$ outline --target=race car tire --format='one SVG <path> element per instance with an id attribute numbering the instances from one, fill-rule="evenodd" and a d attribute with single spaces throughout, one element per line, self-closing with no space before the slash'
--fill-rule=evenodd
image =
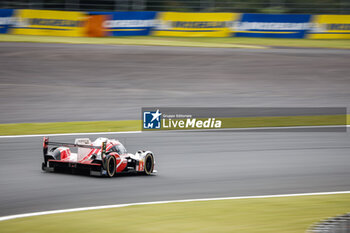
<path id="1" fill-rule="evenodd" d="M 148 153 L 145 157 L 144 162 L 144 172 L 147 176 L 148 175 L 152 174 L 154 167 L 154 158 L 152 154 Z"/>
<path id="2" fill-rule="evenodd" d="M 114 156 L 109 156 L 108 155 L 106 164 L 107 176 L 109 177 L 113 177 L 115 175 L 116 169 L 116 160 Z"/>

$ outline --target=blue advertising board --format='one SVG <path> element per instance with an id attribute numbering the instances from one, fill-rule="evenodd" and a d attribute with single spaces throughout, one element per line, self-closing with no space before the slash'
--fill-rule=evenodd
<path id="1" fill-rule="evenodd" d="M 15 22 L 15 21 L 13 17 L 14 10 L 12 9 L 0 9 L 0 34 L 8 33 L 9 29 Z"/>
<path id="2" fill-rule="evenodd" d="M 105 30 L 108 31 L 110 36 L 145 36 L 150 35 L 151 30 L 156 26 L 156 16 L 157 12 L 153 12 L 148 12 L 89 12 L 89 15 L 109 15 L 109 20 L 106 20 L 104 23 Z"/>
<path id="3" fill-rule="evenodd" d="M 304 38 L 308 30 L 310 30 L 311 26 L 310 19 L 311 21 L 311 15 L 305 14 L 264 14 L 246 13 L 241 15 L 241 19 L 235 22 L 232 29 L 233 31 L 233 36 L 242 37 L 258 37 L 281 38 Z"/>

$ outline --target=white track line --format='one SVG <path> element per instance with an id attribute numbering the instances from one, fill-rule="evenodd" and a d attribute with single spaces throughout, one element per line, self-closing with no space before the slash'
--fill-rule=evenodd
<path id="1" fill-rule="evenodd" d="M 310 196 L 313 195 L 321 195 L 344 194 L 349 194 L 350 191 L 337 191 L 335 192 L 328 192 L 310 193 L 288 194 L 271 195 L 251 196 L 228 197 L 214 198 L 191 199 L 163 201 L 147 202 L 132 203 L 122 204 L 109 205 L 97 206 L 77 208 L 57 210 L 46 211 L 29 213 L 13 215 L 6 216 L 0 217 L 0 221 L 2 221 L 20 218 L 37 216 L 44 215 L 64 213 L 81 211 L 94 210 L 125 207 L 139 205 L 163 204 L 174 203 L 194 202 L 201 201 L 207 201 L 226 200 L 249 199 L 267 198 L 282 197 Z"/>
<path id="2" fill-rule="evenodd" d="M 265 127 L 243 128 L 233 128 L 213 129 L 209 129 L 187 130 L 170 130 L 148 131 L 133 131 L 111 132 L 104 132 L 76 133 L 72 133 L 50 134 L 45 134 L 23 135 L 12 135 L 0 136 L 0 139 L 7 138 L 21 138 L 40 137 L 49 136 L 47 137 L 54 136 L 69 136 L 90 135 L 103 135 L 124 134 L 130 134 L 146 132 L 148 133 L 152 132 L 196 132 L 200 131 L 207 132 L 212 130 L 213 131 L 245 131 L 264 130 L 285 129 L 306 129 L 311 128 L 309 129 L 318 128 L 323 128 L 342 127 L 350 128 L 350 125 L 326 125 L 324 126 L 301 126 L 279 127 Z"/>

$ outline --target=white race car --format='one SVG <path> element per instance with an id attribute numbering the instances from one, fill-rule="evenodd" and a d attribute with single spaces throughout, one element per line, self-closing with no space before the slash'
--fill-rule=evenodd
<path id="1" fill-rule="evenodd" d="M 135 172 L 149 175 L 156 172 L 154 169 L 155 161 L 153 153 L 149 151 L 138 150 L 135 154 L 127 153 L 126 149 L 118 140 L 105 138 L 101 137 L 92 142 L 89 138 L 80 138 L 76 139 L 74 144 L 72 143 L 51 142 L 48 138 L 44 137 L 43 142 L 43 147 L 44 161 L 42 164 L 42 170 L 47 171 L 54 171 L 61 168 L 79 169 L 84 170 L 89 170 L 91 175 L 112 177 L 117 173 Z M 77 152 L 75 153 L 71 152 L 71 147 L 77 147 Z"/>

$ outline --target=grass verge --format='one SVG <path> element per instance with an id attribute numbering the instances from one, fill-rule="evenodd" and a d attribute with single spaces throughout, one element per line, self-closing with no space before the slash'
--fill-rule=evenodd
<path id="1" fill-rule="evenodd" d="M 339 194 L 335 195 L 304 196 L 294 197 L 283 197 L 252 199 L 209 201 L 134 206 L 128 207 L 87 211 L 39 216 L 12 220 L 0 222 L 0 228 L 3 233 L 12 233 L 19 232 L 34 233 L 49 232 L 53 233 L 64 232 L 102 232 L 106 233 L 113 232 L 150 232 L 154 233 L 161 232 L 175 233 L 180 232 L 228 232 L 253 233 L 257 232 L 264 233 L 303 233 L 312 224 L 325 218 L 348 212 L 350 208 L 350 194 Z"/>
<path id="2" fill-rule="evenodd" d="M 42 123 L 24 123 L 4 124 L 0 124 L 0 135 L 15 135 L 38 134 L 47 134 L 70 133 L 78 133 L 101 132 L 108 132 L 131 131 L 137 131 L 141 130 L 141 121 L 137 120 L 129 120 L 127 121 L 95 121 L 73 122 L 64 122 Z"/>
<path id="3" fill-rule="evenodd" d="M 141 124 L 141 120 L 128 120 L 126 121 L 94 121 L 72 122 L 35 123 L 24 123 L 0 124 L 0 135 L 50 134 L 67 133 L 79 133 L 102 132 L 140 131 L 142 126 Z M 323 116 L 296 116 L 274 117 L 250 117 L 228 118 L 216 118 L 222 121 L 222 128 L 238 128 L 261 127 L 277 127 L 300 126 L 311 126 L 334 125 L 345 125 L 350 118 L 350 116 L 338 115 L 327 115 Z M 175 130 L 182 129 L 177 127 Z M 199 129 L 197 128 L 187 128 L 190 129 Z"/>
<path id="4" fill-rule="evenodd" d="M 104 44 L 127 45 L 138 45 L 161 46 L 174 46 L 197 47 L 210 47 L 233 48 L 266 48 L 266 46 L 304 47 L 325 48 L 329 48 L 350 49 L 350 40 L 325 40 L 303 39 L 291 39 L 269 38 L 246 38 L 238 37 L 216 38 L 178 37 L 159 37 L 151 36 L 129 37 L 108 37 L 100 38 L 78 37 L 66 37 L 44 36 L 14 35 L 8 34 L 4 34 L 0 36 L 0 42 L 26 42 L 49 43 L 61 43 L 84 44 Z"/>
<path id="5" fill-rule="evenodd" d="M 214 39 L 206 41 L 201 41 L 197 39 L 193 38 L 187 38 L 179 39 L 175 37 L 154 37 L 150 36 L 130 37 L 105 37 L 101 38 L 79 37 L 67 37 L 45 36 L 16 35 L 5 35 L 0 35 L 0 42 L 24 42 L 47 43 L 59 43 L 82 44 L 99 44 L 122 45 L 139 45 L 156 46 L 197 47 L 205 47 L 228 48 L 252 48 L 257 49 L 266 48 L 262 46 L 250 44 L 234 43 L 228 43 L 218 42 Z"/>
<path id="6" fill-rule="evenodd" d="M 347 116 L 343 115 L 323 115 L 319 116 L 292 116 L 270 117 L 257 117 L 235 118 L 229 118 L 223 121 L 224 128 L 235 128 L 256 127 L 277 127 L 300 126 L 314 126 L 337 125 L 346 125 L 347 121 Z"/>

